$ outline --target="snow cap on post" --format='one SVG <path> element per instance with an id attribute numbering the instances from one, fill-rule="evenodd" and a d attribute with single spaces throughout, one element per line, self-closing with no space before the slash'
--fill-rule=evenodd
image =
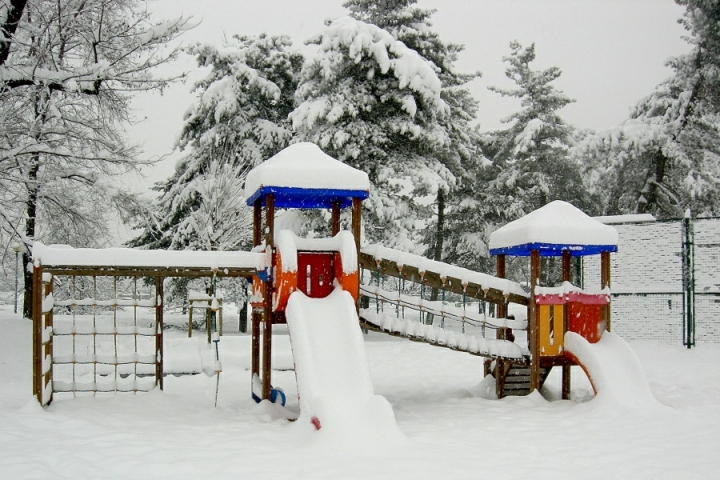
<path id="1" fill-rule="evenodd" d="M 303 142 L 289 146 L 250 171 L 247 176 L 245 190 L 248 206 L 252 206 L 258 198 L 264 203 L 266 194 L 271 193 L 275 195 L 275 208 L 331 208 L 333 203 L 337 201 L 341 209 L 350 205 L 353 198 L 366 199 L 369 194 L 369 179 L 367 174 L 335 159 L 324 153 L 316 144 Z"/>
<path id="2" fill-rule="evenodd" d="M 573 257 L 596 254 L 603 252 L 617 252 L 618 235 L 615 229 L 590 217 L 570 203 L 559 201 L 554 201 L 495 231 L 490 237 L 490 255 L 529 256 L 532 250 L 538 250 L 541 256 L 561 256 L 563 251 L 569 251 Z"/>

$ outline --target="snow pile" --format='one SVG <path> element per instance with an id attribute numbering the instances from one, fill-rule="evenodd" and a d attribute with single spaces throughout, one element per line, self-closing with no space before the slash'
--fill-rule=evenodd
<path id="1" fill-rule="evenodd" d="M 377 245 L 371 245 L 361 248 L 362 253 L 373 257 L 377 260 L 388 260 L 394 262 L 399 266 L 411 266 L 416 268 L 421 272 L 433 272 L 439 274 L 441 278 L 453 277 L 459 279 L 463 283 L 475 283 L 485 288 L 493 288 L 501 291 L 505 294 L 514 294 L 524 297 L 528 296 L 519 284 L 510 280 L 500 278 L 429 259 L 421 256 Z"/>
<path id="2" fill-rule="evenodd" d="M 32 248 L 33 259 L 36 264 L 48 266 L 83 266 L 116 267 L 171 268 L 205 268 L 212 269 L 235 268 L 253 268 L 261 271 L 268 266 L 268 257 L 262 253 L 231 251 L 188 251 L 144 250 L 125 248 L 108 248 L 102 249 L 74 248 L 63 245 L 53 245 L 47 246 L 39 242 L 35 242 Z"/>
<path id="3" fill-rule="evenodd" d="M 365 172 L 353 168 L 325 154 L 317 145 L 307 142 L 301 142 L 289 146 L 255 168 L 248 173 L 245 185 L 245 198 L 251 198 L 261 187 L 293 187 L 305 189 L 328 189 L 368 191 L 370 186 L 368 176 Z"/>
<path id="4" fill-rule="evenodd" d="M 301 292 L 295 292 L 290 297 L 286 311 L 287 321 L 295 363 L 300 409 L 299 425 L 304 426 L 314 425 L 324 440 L 329 442 L 352 443 L 362 446 L 390 445 L 402 440 L 404 436 L 396 426 L 392 408 L 385 398 L 374 394 L 366 357 L 363 337 L 358 325 L 358 320 L 353 299 L 348 292 L 337 289 L 324 299 L 310 299 Z"/>
<path id="5" fill-rule="evenodd" d="M 299 238 L 296 234 L 289 230 L 282 230 L 276 233 L 275 238 L 276 245 L 282 260 L 282 270 L 286 272 L 293 272 L 297 271 L 297 254 L 298 250 L 302 251 L 321 252 L 339 252 L 342 262 L 343 273 L 348 274 L 356 272 L 358 264 L 356 246 L 353 234 L 348 231 L 341 231 L 332 238 L 315 238 L 309 239 Z"/>
<path id="6" fill-rule="evenodd" d="M 576 246 L 618 246 L 618 235 L 615 229 L 592 218 L 569 203 L 557 200 L 550 203 L 508 224 L 492 233 L 490 237 L 489 248 L 493 250 L 535 244 L 542 244 Z"/>
<path id="7" fill-rule="evenodd" d="M 573 332 L 566 332 L 564 339 L 565 351 L 575 357 L 577 361 L 587 373 L 597 394 L 598 399 L 605 399 L 615 404 L 638 409 L 658 404 L 653 395 L 639 359 L 627 343 L 619 336 L 610 332 L 605 332 L 597 343 L 591 344 L 583 337 Z"/>

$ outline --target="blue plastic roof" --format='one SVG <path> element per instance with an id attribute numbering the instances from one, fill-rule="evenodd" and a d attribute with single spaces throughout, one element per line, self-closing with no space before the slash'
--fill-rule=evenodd
<path id="1" fill-rule="evenodd" d="M 538 250 L 541 257 L 562 256 L 563 251 L 569 251 L 573 257 L 599 254 L 603 252 L 617 252 L 617 245 L 574 245 L 560 244 L 538 243 L 529 243 L 526 244 L 489 250 L 491 255 L 498 255 L 502 254 L 510 256 L 530 256 L 533 250 Z"/>
<path id="2" fill-rule="evenodd" d="M 260 198 L 262 206 L 265 206 L 265 198 L 268 193 L 274 194 L 274 208 L 332 208 L 333 201 L 338 201 L 340 208 L 345 208 L 351 205 L 353 197 L 363 200 L 369 197 L 369 192 L 364 190 L 320 189 L 310 189 L 293 187 L 263 186 L 256 191 L 246 202 L 248 206 L 252 206 L 257 199 Z"/>

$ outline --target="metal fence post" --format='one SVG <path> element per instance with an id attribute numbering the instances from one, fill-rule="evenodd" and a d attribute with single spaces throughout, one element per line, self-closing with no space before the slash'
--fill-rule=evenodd
<path id="1" fill-rule="evenodd" d="M 695 286 L 694 251 L 694 233 L 691 219 L 690 210 L 688 209 L 683 220 L 682 259 L 683 302 L 683 344 L 689 349 L 695 346 Z"/>

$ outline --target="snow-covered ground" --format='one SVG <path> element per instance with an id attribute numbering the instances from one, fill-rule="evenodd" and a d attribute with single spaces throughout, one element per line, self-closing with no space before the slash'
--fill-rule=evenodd
<path id="1" fill-rule="evenodd" d="M 653 394 L 662 405 L 650 402 L 637 408 L 596 400 L 582 370 L 573 371 L 573 401 L 559 401 L 559 372 L 553 372 L 542 394 L 523 398 L 490 399 L 482 379 L 482 358 L 379 334 L 365 335 L 365 345 L 375 393 L 385 396 L 392 405 L 398 426 L 408 440 L 381 446 L 353 441 L 353 431 L 337 433 L 336 442 L 319 441 L 319 435 L 306 425 L 289 422 L 278 408 L 250 401 L 249 336 L 225 334 L 220 342 L 221 374 L 218 407 L 214 408 L 215 378 L 202 375 L 165 377 L 165 391 L 97 397 L 57 398 L 48 408 L 42 409 L 31 395 L 31 359 L 30 322 L 10 313 L 0 312 L 0 479 L 169 478 L 176 479 L 299 478 L 524 478 L 718 478 L 720 459 L 720 346 L 702 345 L 690 351 L 652 343 L 631 343 L 646 372 Z M 181 330 L 166 332 L 167 370 L 188 368 L 212 357 L 205 349 L 203 331 L 189 340 Z M 290 410 L 297 410 L 295 378 L 288 336 L 279 332 L 274 340 L 275 367 L 273 383 L 287 392 Z"/>

